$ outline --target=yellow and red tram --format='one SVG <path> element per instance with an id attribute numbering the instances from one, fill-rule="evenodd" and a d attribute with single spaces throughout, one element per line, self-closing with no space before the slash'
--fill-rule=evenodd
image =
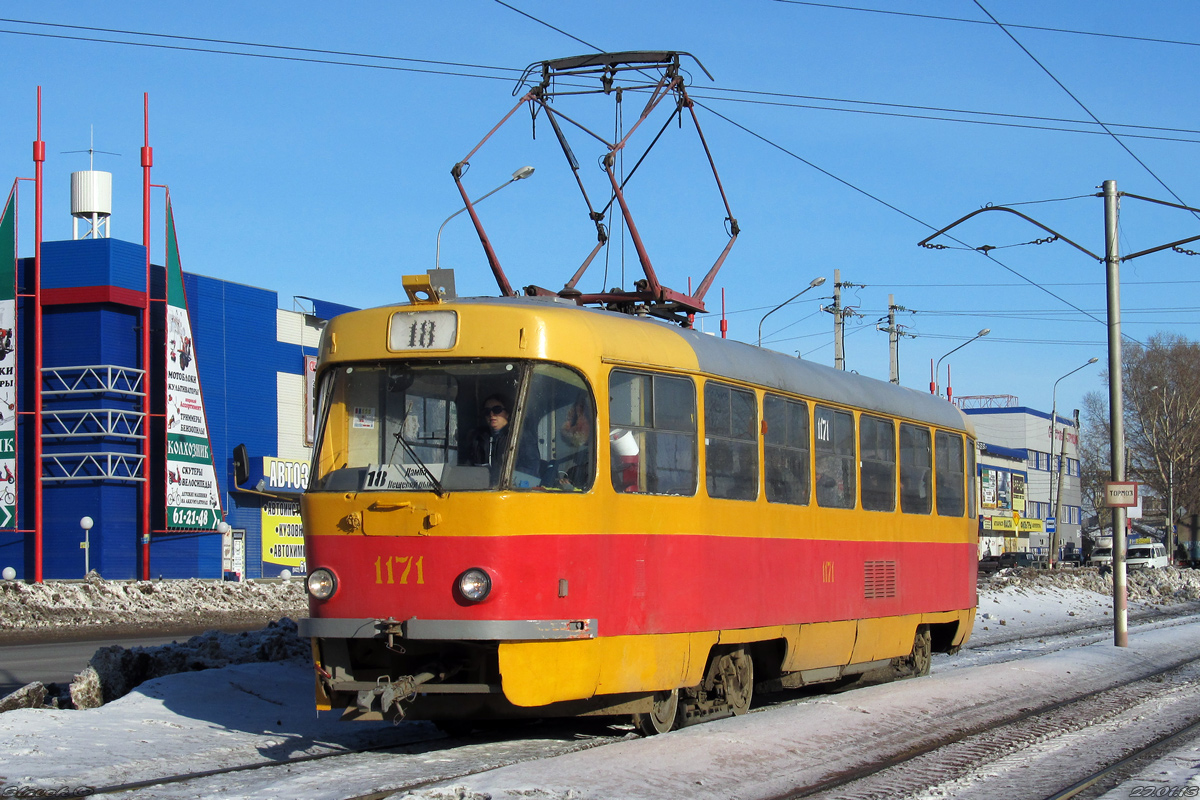
<path id="1" fill-rule="evenodd" d="M 331 320 L 322 341 L 318 367 L 319 420 L 312 478 L 302 502 L 311 611 L 300 629 L 313 640 L 319 708 L 344 707 L 348 718 L 478 719 L 492 717 L 629 713 L 647 734 L 748 708 L 753 692 L 834 680 L 882 667 L 926 673 L 931 651 L 953 651 L 970 635 L 976 601 L 975 447 L 970 425 L 956 407 L 936 397 L 647 318 L 581 307 L 560 298 L 443 299 L 419 279 L 405 278 L 413 303 L 354 312 Z M 496 432 L 501 407 L 508 423 Z"/>

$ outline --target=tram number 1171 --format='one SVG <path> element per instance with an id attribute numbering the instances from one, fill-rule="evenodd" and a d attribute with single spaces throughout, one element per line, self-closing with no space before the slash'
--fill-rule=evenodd
<path id="1" fill-rule="evenodd" d="M 403 569 L 399 576 L 398 584 L 407 584 L 412 568 L 416 567 L 415 584 L 424 585 L 423 572 L 423 556 L 415 558 L 408 556 L 389 556 L 385 559 L 381 555 L 375 559 L 374 563 L 376 578 L 376 584 L 397 584 L 395 572 L 401 565 Z M 386 571 L 386 581 L 383 579 Z"/>

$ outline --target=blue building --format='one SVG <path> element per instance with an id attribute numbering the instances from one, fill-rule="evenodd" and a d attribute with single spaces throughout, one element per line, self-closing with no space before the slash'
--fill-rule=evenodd
<path id="1" fill-rule="evenodd" d="M 150 375 L 142 375 L 142 310 L 146 302 L 146 253 L 142 245 L 103 237 L 42 243 L 42 371 L 43 576 L 48 579 L 82 578 L 86 566 L 109 579 L 131 579 L 143 575 L 142 491 L 150 492 L 149 576 L 169 578 L 274 577 L 286 568 L 294 574 L 305 571 L 296 497 L 306 484 L 312 437 L 312 376 L 323 321 L 350 308 L 307 298 L 292 298 L 293 310 L 281 309 L 277 292 L 184 272 L 194 358 L 198 368 L 220 498 L 229 530 L 167 530 L 166 395 L 165 267 L 151 267 Z M 34 405 L 35 397 L 33 308 L 34 258 L 17 260 L 17 398 L 0 398 L 3 413 L 17 412 L 17 518 L 0 530 L 0 568 L 12 567 L 20 578 L 34 578 Z M 146 434 L 151 438 L 149 484 L 142 477 L 142 448 Z M 235 484 L 234 449 L 243 453 L 248 480 Z M 143 396 L 150 392 L 151 419 L 143 416 Z M 86 534 L 80 523 L 85 516 L 94 522 Z"/>

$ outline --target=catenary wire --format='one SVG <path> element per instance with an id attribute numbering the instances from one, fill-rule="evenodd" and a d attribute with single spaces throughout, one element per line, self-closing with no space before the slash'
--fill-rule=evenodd
<path id="1" fill-rule="evenodd" d="M 1040 61 L 1001 23 L 985 8 L 979 0 L 974 0 L 975 4 L 1040 68 L 1074 101 L 1099 125 L 1111 136 L 1114 141 L 1182 205 L 1188 205 L 1178 194 L 1167 185 L 1165 181 L 1126 145 L 1118 135 L 1114 133 L 1073 93 Z"/>
<path id="2" fill-rule="evenodd" d="M 860 7 L 817 2 L 806 0 L 774 0 L 780 3 L 859 12 L 898 16 L 983 25 L 992 25 L 990 21 L 930 14 Z M 1008 27 L 1013 28 L 1060 33 L 1075 35 L 1119 39 L 1149 43 L 1196 47 L 1200 47 L 1200 42 L 1168 39 L 1159 37 L 1148 37 L 1071 29 L 1010 23 L 1003 23 Z"/>

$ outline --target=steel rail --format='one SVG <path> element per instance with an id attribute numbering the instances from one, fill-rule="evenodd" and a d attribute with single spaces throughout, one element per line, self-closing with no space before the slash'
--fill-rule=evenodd
<path id="1" fill-rule="evenodd" d="M 1140 748 L 1127 756 L 1084 779 L 1048 797 L 1044 800 L 1067 800 L 1081 793 L 1112 773 L 1143 759 L 1166 746 L 1191 734 L 1200 733 L 1200 719 L 1173 733 L 1167 734 Z M 1184 796 L 1182 795 L 1162 795 L 1166 796 Z"/>
<path id="2" fill-rule="evenodd" d="M 847 786 L 904 765 L 942 749 L 988 733 L 1049 716 L 1059 711 L 1110 695 L 1116 689 L 1130 688 L 1140 683 L 1152 684 L 1157 692 L 1161 689 L 1161 677 L 1194 666 L 1195 659 L 1189 656 L 1135 679 L 1097 689 L 1069 699 L 1051 702 L 1035 708 L 1023 708 L 1000 720 L 975 726 L 944 736 L 868 766 L 850 769 L 826 779 L 778 795 L 770 800 L 798 800 Z"/>

